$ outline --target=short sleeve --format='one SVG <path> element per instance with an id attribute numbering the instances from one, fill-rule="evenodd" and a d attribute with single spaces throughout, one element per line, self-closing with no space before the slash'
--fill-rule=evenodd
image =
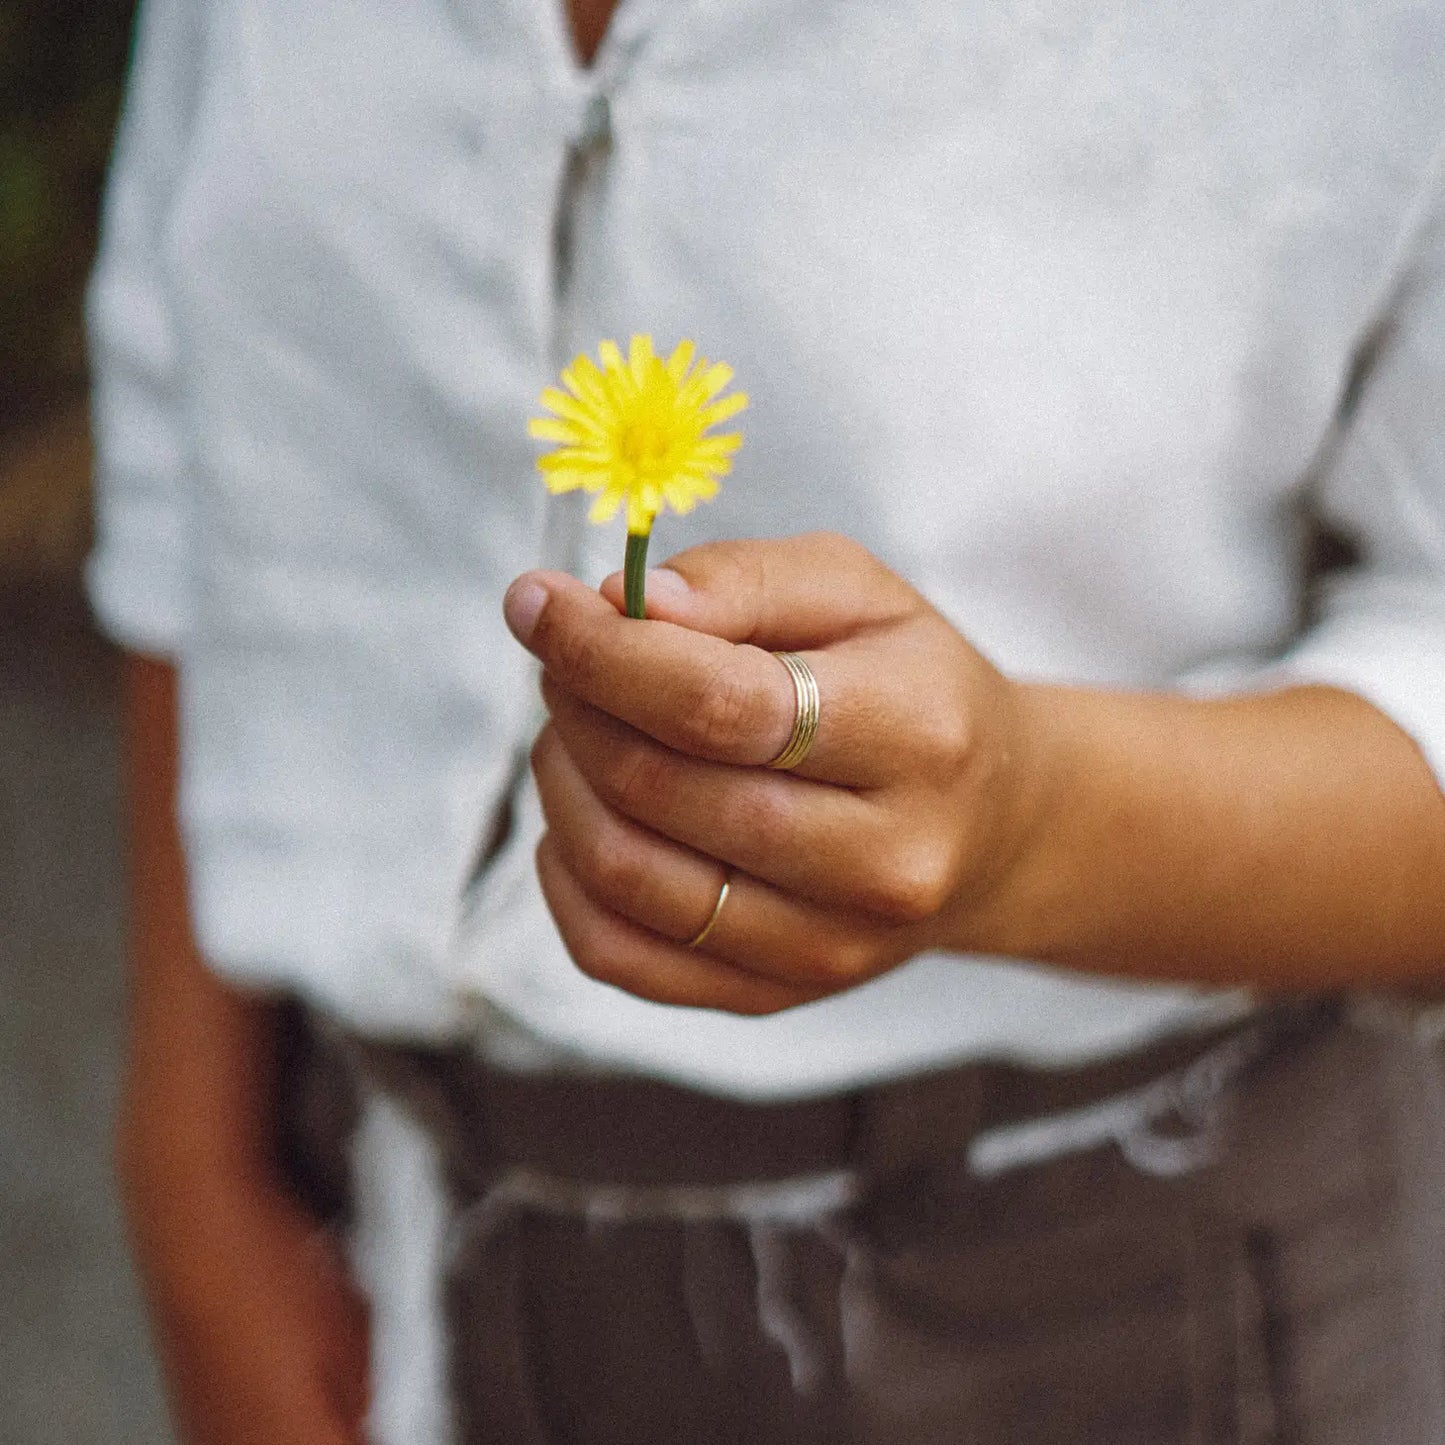
<path id="1" fill-rule="evenodd" d="M 175 655 L 186 632 L 188 608 L 187 452 L 180 389 L 177 328 L 166 265 L 168 222 L 192 127 L 202 50 L 198 0 L 143 0 L 138 18 L 131 75 L 106 190 L 100 251 L 88 290 L 87 321 L 92 373 L 92 425 L 95 442 L 95 543 L 87 565 L 87 589 L 93 609 L 106 632 L 128 648 L 159 655 Z"/>
<path id="2" fill-rule="evenodd" d="M 1285 681 L 1325 683 L 1358 693 L 1386 713 L 1411 736 L 1445 786 L 1445 201 L 1442 158 L 1438 158 L 1388 293 L 1359 357 L 1340 415 L 1337 434 L 1317 474 L 1310 498 L 1318 522 L 1350 543 L 1353 561 L 1321 578 L 1310 624 L 1273 670 Z"/>

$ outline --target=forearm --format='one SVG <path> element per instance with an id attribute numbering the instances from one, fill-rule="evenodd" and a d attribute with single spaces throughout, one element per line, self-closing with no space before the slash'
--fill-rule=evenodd
<path id="1" fill-rule="evenodd" d="M 964 947 L 1114 974 L 1291 989 L 1445 981 L 1445 798 L 1412 741 L 1381 713 L 1354 695 L 1327 688 L 1302 688 L 1217 701 L 1079 689 L 1035 687 L 1024 690 L 1035 746 L 1034 809 L 1026 847 L 1004 881 L 983 906 L 961 912 L 953 941 Z"/>
<path id="2" fill-rule="evenodd" d="M 204 1193 L 208 1176 L 259 1178 L 271 1170 L 275 1019 L 274 1007 L 231 988 L 204 967 L 193 937 L 186 902 L 185 871 L 174 806 L 176 778 L 175 675 L 168 665 L 135 656 L 127 660 L 125 679 L 126 759 L 130 829 L 130 981 L 127 1064 L 119 1132 L 119 1164 L 132 1224 L 141 1246 L 158 1226 L 158 1215 L 183 1207 L 175 1183 L 186 1180 L 186 1200 Z"/>
<path id="3" fill-rule="evenodd" d="M 204 965 L 193 937 L 186 903 L 185 868 L 175 815 L 176 754 L 175 673 L 164 663 L 136 657 L 127 660 L 125 699 L 131 858 L 131 982 L 128 1056 L 118 1141 L 118 1167 L 127 1214 L 180 1440 L 217 1445 L 260 1439 L 280 1445 L 357 1445 L 366 1399 L 366 1313 L 333 1247 L 282 1183 L 274 1152 L 274 1094 L 278 1013 L 274 1005 L 229 987 Z"/>

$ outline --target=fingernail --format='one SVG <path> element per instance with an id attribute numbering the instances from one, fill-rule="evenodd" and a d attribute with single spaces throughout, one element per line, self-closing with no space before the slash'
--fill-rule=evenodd
<path id="1" fill-rule="evenodd" d="M 518 641 L 526 645 L 550 596 L 543 586 L 535 581 L 522 577 L 513 582 L 504 596 L 503 605 L 505 619 L 509 628 Z"/>
<path id="2" fill-rule="evenodd" d="M 662 601 L 681 601 L 690 595 L 691 590 L 685 579 L 675 571 L 666 568 L 648 569 L 646 581 L 647 596 Z"/>

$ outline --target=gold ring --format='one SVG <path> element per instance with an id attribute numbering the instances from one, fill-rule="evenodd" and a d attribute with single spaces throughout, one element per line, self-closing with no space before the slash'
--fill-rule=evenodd
<path id="1" fill-rule="evenodd" d="M 708 919 L 701 929 L 685 946 L 690 949 L 696 949 L 703 944 L 717 923 L 730 890 L 731 874 L 725 874 L 721 889 Z"/>
<path id="2" fill-rule="evenodd" d="M 820 716 L 820 696 L 816 678 L 806 662 L 799 654 L 791 652 L 773 653 L 787 670 L 793 682 L 796 699 L 796 710 L 791 734 L 782 751 L 767 765 L 771 768 L 783 770 L 794 768 L 804 760 L 814 743 Z"/>

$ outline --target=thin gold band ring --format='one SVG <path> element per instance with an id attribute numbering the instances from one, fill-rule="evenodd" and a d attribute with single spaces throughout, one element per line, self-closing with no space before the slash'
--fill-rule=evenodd
<path id="1" fill-rule="evenodd" d="M 719 918 L 730 891 L 731 875 L 726 874 L 710 916 L 701 929 L 685 946 L 690 949 L 695 949 L 701 946 L 713 930 Z"/>

